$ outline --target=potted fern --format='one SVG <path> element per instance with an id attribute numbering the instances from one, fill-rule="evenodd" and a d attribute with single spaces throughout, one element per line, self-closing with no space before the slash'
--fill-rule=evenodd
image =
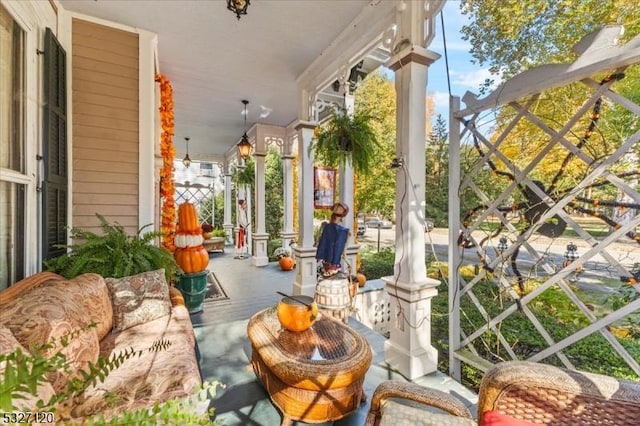
<path id="1" fill-rule="evenodd" d="M 118 278 L 163 268 L 170 282 L 177 271 L 177 265 L 172 254 L 164 248 L 153 243 L 162 234 L 158 232 L 142 233 L 149 225 L 140 228 L 135 235 L 128 235 L 123 226 L 117 223 L 109 224 L 103 216 L 96 214 L 101 223 L 102 235 L 86 230 L 75 228 L 71 229 L 71 238 L 78 242 L 66 246 L 70 251 L 56 258 L 45 261 L 45 266 L 48 270 L 59 274 L 67 278 L 72 278 L 83 273 L 92 272 L 107 277 Z"/>
<path id="2" fill-rule="evenodd" d="M 329 120 L 316 130 L 315 136 L 310 148 L 318 157 L 329 165 L 334 167 L 340 165 L 351 164 L 356 173 L 368 173 L 373 165 L 378 144 L 376 136 L 371 124 L 372 116 L 365 112 L 358 111 L 352 115 L 344 108 L 331 108 Z"/>

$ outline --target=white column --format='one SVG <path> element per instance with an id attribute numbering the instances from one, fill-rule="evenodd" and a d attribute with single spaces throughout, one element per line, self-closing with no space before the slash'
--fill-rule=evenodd
<path id="1" fill-rule="evenodd" d="M 299 220 L 299 240 L 294 252 L 296 259 L 296 277 L 293 287 L 293 294 L 314 296 L 317 279 L 317 272 L 315 255 L 317 250 L 313 245 L 313 171 L 314 154 L 308 150 L 313 137 L 315 124 L 308 122 L 300 122 L 294 127 L 298 131 L 299 175 L 299 202 L 298 206 Z"/>
<path id="2" fill-rule="evenodd" d="M 462 382 L 460 359 L 454 356 L 461 345 L 460 324 L 460 298 L 458 290 L 460 286 L 460 280 L 458 268 L 449 266 L 448 275 L 449 287 L 448 291 L 449 321 L 449 375 L 458 382 Z M 450 101 L 449 128 L 449 165 L 449 177 L 448 182 L 449 188 L 459 188 L 461 178 L 459 165 L 460 161 L 460 131 L 461 123 L 454 117 L 454 113 L 460 110 L 460 97 L 453 97 Z M 460 197 L 458 191 L 449 194 L 448 210 L 449 214 L 449 231 L 448 265 L 460 265 L 461 259 L 461 254 L 458 246 L 456 230 L 460 230 Z"/>
<path id="3" fill-rule="evenodd" d="M 292 146 L 293 142 L 292 138 L 286 138 L 282 147 L 283 181 L 283 229 L 281 233 L 282 241 L 282 247 L 289 248 L 291 242 L 296 236 L 293 226 L 294 187 L 293 170 L 293 163 Z"/>
<path id="4" fill-rule="evenodd" d="M 234 240 L 233 231 L 234 226 L 231 221 L 232 215 L 232 196 L 231 192 L 232 182 L 232 175 L 230 166 L 227 164 L 225 164 L 224 169 L 225 172 L 224 177 L 224 220 L 223 227 L 225 231 L 226 239 L 225 244 L 232 245 Z"/>
<path id="5" fill-rule="evenodd" d="M 267 244 L 269 236 L 266 232 L 265 221 L 265 212 L 266 208 L 265 197 L 265 164 L 266 150 L 264 134 L 260 127 L 256 125 L 256 136 L 254 157 L 255 165 L 255 226 L 250 227 L 255 230 L 252 238 L 255 244 L 252 246 L 253 250 L 252 264 L 255 266 L 264 266 L 268 264 Z"/>
<path id="6" fill-rule="evenodd" d="M 389 67 L 395 72 L 397 107 L 397 131 L 396 154 L 403 165 L 397 169 L 396 188 L 396 227 L 394 276 L 382 278 L 386 283 L 385 287 L 392 300 L 392 325 L 389 338 L 385 344 L 385 361 L 407 378 L 413 379 L 437 370 L 437 351 L 431 344 L 431 298 L 437 294 L 438 281 L 427 278 L 425 263 L 425 199 L 425 102 L 428 65 L 437 59 L 438 55 L 419 46 L 412 44 L 391 59 Z"/>
<path id="7" fill-rule="evenodd" d="M 354 229 L 354 195 L 355 191 L 354 182 L 354 171 L 351 163 L 340 165 L 339 176 L 339 185 L 340 201 L 349 206 L 349 213 L 343 219 L 343 226 L 348 227 L 350 231 L 346 246 L 346 254 L 347 260 L 351 269 L 351 275 L 355 275 L 356 271 L 356 256 L 359 250 L 359 246 L 354 243 L 354 236 L 357 231 L 357 228 Z M 355 97 L 351 94 L 345 94 L 345 104 L 348 114 L 353 115 L 355 111 Z M 345 267 L 345 274 L 350 270 Z"/>

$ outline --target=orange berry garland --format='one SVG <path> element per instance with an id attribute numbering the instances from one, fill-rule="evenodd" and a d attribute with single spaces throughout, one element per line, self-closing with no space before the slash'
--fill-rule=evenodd
<path id="1" fill-rule="evenodd" d="M 172 86 L 168 79 L 162 74 L 156 74 L 155 81 L 160 83 L 160 105 L 159 109 L 162 132 L 160 142 L 160 150 L 162 158 L 162 165 L 160 171 L 160 192 L 162 205 L 161 218 L 162 245 L 173 253 L 175 249 L 174 241 L 175 229 L 176 209 L 174 197 L 175 187 L 173 171 L 173 163 L 176 152 L 173 142 L 174 126 L 173 97 Z"/>

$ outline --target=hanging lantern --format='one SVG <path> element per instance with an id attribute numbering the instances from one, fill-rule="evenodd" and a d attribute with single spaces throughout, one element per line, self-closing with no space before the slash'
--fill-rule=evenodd
<path id="1" fill-rule="evenodd" d="M 248 159 L 251 154 L 251 145 L 248 139 L 247 132 L 247 104 L 250 102 L 246 100 L 241 100 L 244 105 L 244 133 L 240 141 L 237 145 L 238 155 L 244 160 Z"/>

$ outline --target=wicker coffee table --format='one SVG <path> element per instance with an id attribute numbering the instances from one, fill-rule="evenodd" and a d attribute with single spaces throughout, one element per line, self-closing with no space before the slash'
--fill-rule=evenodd
<path id="1" fill-rule="evenodd" d="M 352 329 L 340 321 L 321 314 L 311 328 L 305 331 L 296 333 L 283 329 L 277 319 L 276 308 L 272 307 L 258 313 L 251 318 L 248 325 L 248 336 L 252 346 L 252 365 L 255 372 L 262 382 L 275 406 L 280 410 L 283 416 L 282 425 L 289 425 L 293 420 L 311 423 L 320 423 L 339 419 L 356 410 L 365 398 L 362 388 L 365 374 L 371 363 L 372 353 L 367 341 Z"/>

